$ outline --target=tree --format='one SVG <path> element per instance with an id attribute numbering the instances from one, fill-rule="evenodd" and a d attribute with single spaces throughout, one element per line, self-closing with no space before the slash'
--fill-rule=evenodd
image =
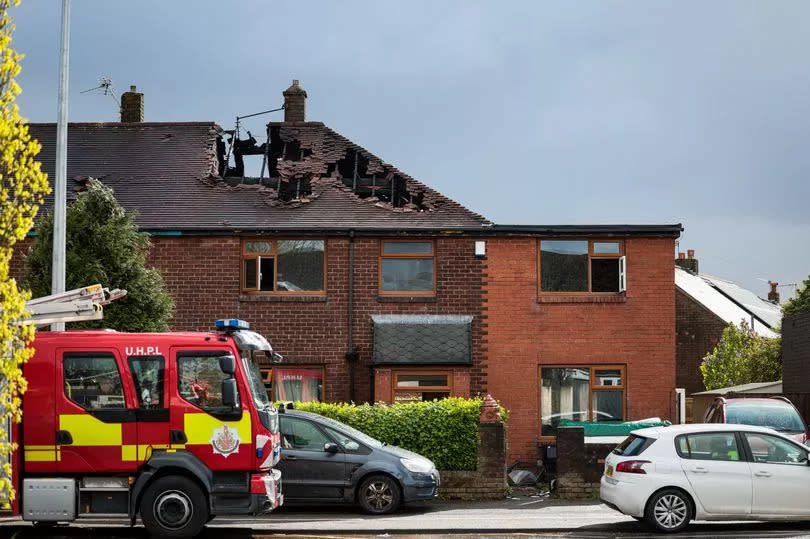
<path id="1" fill-rule="evenodd" d="M 15 244 L 24 238 L 33 225 L 38 208 L 42 204 L 44 195 L 50 191 L 47 178 L 34 158 L 39 153 L 40 145 L 30 137 L 27 125 L 14 102 L 21 90 L 15 79 L 19 72 L 22 55 L 11 48 L 11 38 L 14 28 L 8 9 L 18 4 L 20 0 L 0 0 L 0 460 L 3 464 L 0 470 L 0 500 L 10 500 L 14 497 L 10 466 L 7 457 L 14 448 L 7 441 L 6 420 L 11 419 L 18 422 L 21 418 L 21 396 L 26 388 L 21 366 L 34 352 L 28 347 L 34 336 L 34 327 L 15 324 L 25 315 L 25 301 L 31 297 L 28 293 L 19 289 L 15 280 L 10 277 L 10 262 Z"/>
<path id="2" fill-rule="evenodd" d="M 711 353 L 705 357 L 700 367 L 706 389 L 710 390 L 753 382 L 769 382 L 781 379 L 782 375 L 781 350 L 781 339 L 764 337 L 757 334 L 744 320 L 739 327 L 733 323 L 724 329 L 720 341 Z"/>
<path id="3" fill-rule="evenodd" d="M 163 279 L 157 269 L 146 268 L 146 259 L 150 244 L 147 234 L 137 231 L 134 213 L 128 213 L 117 203 L 112 190 L 96 180 L 90 179 L 76 201 L 68 207 L 66 217 L 66 290 L 96 283 L 112 288 L 127 289 L 127 296 L 105 307 L 103 320 L 79 323 L 71 327 L 96 328 L 107 328 L 125 331 L 150 332 L 168 331 L 168 323 L 174 303 L 165 290 Z M 51 289 L 52 242 L 53 216 L 48 214 L 42 221 L 38 230 L 40 236 L 25 260 L 26 284 L 35 296 L 48 295 Z"/>
<path id="4" fill-rule="evenodd" d="M 797 314 L 810 313 L 810 275 L 808 278 L 803 281 L 803 286 L 797 290 L 796 296 L 787 301 L 783 306 L 782 309 L 784 316 Z"/>

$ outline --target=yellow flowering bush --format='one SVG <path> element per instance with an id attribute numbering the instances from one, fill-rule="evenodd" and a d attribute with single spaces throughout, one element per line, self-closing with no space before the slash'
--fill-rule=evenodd
<path id="1" fill-rule="evenodd" d="M 33 340 L 34 330 L 31 326 L 14 325 L 25 314 L 24 309 L 28 293 L 19 289 L 9 273 L 14 244 L 23 239 L 32 226 L 39 206 L 50 189 L 46 174 L 40 170 L 40 164 L 34 159 L 41 149 L 39 143 L 30 136 L 27 125 L 14 102 L 21 90 L 14 78 L 19 74 L 22 55 L 11 48 L 11 36 L 15 27 L 8 13 L 10 8 L 19 4 L 19 0 L 0 0 L 0 460 L 3 464 L 0 474 L 0 501 L 11 501 L 14 495 L 8 455 L 14 448 L 8 443 L 1 443 L 9 438 L 5 428 L 8 419 L 19 422 L 21 418 L 21 397 L 27 386 L 22 374 L 22 365 L 34 351 L 26 346 Z"/>

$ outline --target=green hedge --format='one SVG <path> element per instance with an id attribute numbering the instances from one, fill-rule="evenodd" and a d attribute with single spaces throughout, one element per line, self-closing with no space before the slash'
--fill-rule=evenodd
<path id="1" fill-rule="evenodd" d="M 431 459 L 439 470 L 475 470 L 477 465 L 477 455 L 479 443 L 478 425 L 482 398 L 470 398 L 452 397 L 430 402 L 420 402 L 388 405 L 383 403 L 358 405 L 342 403 L 296 402 L 295 409 L 319 414 L 349 425 L 381 441 L 413 451 Z M 502 416 L 505 420 L 506 411 L 502 408 Z"/>

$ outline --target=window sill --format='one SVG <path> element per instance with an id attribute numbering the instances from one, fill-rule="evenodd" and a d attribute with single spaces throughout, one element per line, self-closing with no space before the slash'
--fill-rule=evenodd
<path id="1" fill-rule="evenodd" d="M 239 299 L 240 302 L 300 302 L 304 303 L 315 302 L 327 302 L 329 298 L 325 295 L 260 295 L 240 294 Z"/>
<path id="2" fill-rule="evenodd" d="M 550 294 L 546 295 L 539 295 L 537 299 L 537 303 L 624 303 L 628 300 L 626 294 L 622 293 L 613 295 L 567 295 L 563 294 L 555 295 Z"/>
<path id="3" fill-rule="evenodd" d="M 382 303 L 434 303 L 438 301 L 436 296 L 377 296 L 377 302 Z"/>

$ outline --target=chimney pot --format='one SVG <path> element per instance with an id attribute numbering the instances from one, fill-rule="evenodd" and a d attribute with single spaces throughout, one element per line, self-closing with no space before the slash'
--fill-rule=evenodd
<path id="1" fill-rule="evenodd" d="M 780 296 L 777 289 L 778 285 L 778 282 L 768 281 L 768 283 L 770 286 L 770 290 L 768 294 L 768 301 L 778 305 L 780 301 Z"/>
<path id="2" fill-rule="evenodd" d="M 686 253 L 682 252 L 679 252 L 678 255 L 678 259 L 681 260 L 685 260 L 686 258 Z"/>
<path id="3" fill-rule="evenodd" d="M 694 259 L 695 252 L 694 249 L 688 249 L 687 252 L 688 259 Z"/>
<path id="4" fill-rule="evenodd" d="M 300 85 L 298 79 L 293 79 L 291 86 L 283 92 L 284 102 L 284 122 L 305 122 L 305 113 L 307 93 Z"/>
<path id="5" fill-rule="evenodd" d="M 136 91 L 136 86 L 131 84 L 129 92 L 124 92 L 121 96 L 121 106 L 120 111 L 122 123 L 135 123 L 142 122 L 144 117 L 144 94 Z"/>
<path id="6" fill-rule="evenodd" d="M 692 273 L 697 275 L 699 272 L 698 264 L 698 260 L 694 256 L 695 251 L 691 249 L 688 249 L 686 255 L 682 252 L 678 252 L 678 257 L 675 261 L 675 265 L 684 269 Z"/>

